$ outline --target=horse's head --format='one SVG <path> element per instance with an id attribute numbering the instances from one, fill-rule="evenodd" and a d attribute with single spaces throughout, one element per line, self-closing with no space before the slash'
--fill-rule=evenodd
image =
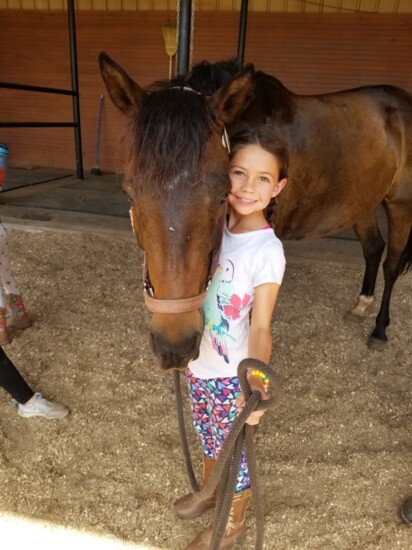
<path id="1" fill-rule="evenodd" d="M 102 52 L 99 58 L 102 75 L 111 98 L 118 109 L 130 118 L 129 146 L 123 186 L 131 201 L 130 213 L 134 232 L 139 245 L 145 251 L 145 269 L 146 303 L 153 312 L 150 330 L 152 347 L 163 369 L 184 368 L 190 360 L 197 357 L 203 329 L 201 306 L 214 259 L 218 252 L 225 216 L 227 195 L 230 189 L 228 174 L 228 153 L 222 141 L 225 125 L 233 122 L 249 102 L 253 87 L 253 67 L 248 67 L 209 97 L 180 84 L 166 83 L 144 90 L 127 75 L 125 71 Z"/>

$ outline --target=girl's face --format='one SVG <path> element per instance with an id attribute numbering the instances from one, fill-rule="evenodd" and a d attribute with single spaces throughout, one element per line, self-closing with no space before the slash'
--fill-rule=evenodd
<path id="1" fill-rule="evenodd" d="M 229 175 L 231 182 L 231 193 L 229 194 L 228 201 L 231 207 L 240 214 L 245 216 L 259 211 L 263 211 L 268 205 L 271 199 L 277 195 L 283 188 L 286 184 L 286 178 L 279 181 L 279 165 L 277 159 L 259 145 L 255 144 L 243 146 L 233 157 L 230 163 Z"/>

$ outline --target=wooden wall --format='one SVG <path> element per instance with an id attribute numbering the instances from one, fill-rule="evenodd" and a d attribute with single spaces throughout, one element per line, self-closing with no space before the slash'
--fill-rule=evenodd
<path id="1" fill-rule="evenodd" d="M 272 12 L 327 13 L 412 13 L 412 8 L 410 0 L 249 0 L 248 5 L 249 11 Z M 97 11 L 164 11 L 171 10 L 176 11 L 178 0 L 74 0 L 76 10 Z M 0 0 L 0 9 L 12 9 L 54 11 L 67 9 L 67 0 Z M 193 0 L 196 11 L 240 11 L 241 0 Z"/>
<path id="2" fill-rule="evenodd" d="M 293 92 L 305 94 L 321 93 L 368 84 L 385 83 L 398 85 L 412 91 L 412 15 L 348 14 L 250 13 L 245 61 L 253 61 L 257 68 L 274 74 Z M 100 154 L 100 166 L 103 171 L 122 171 L 122 139 L 126 122 L 110 103 L 98 71 L 97 57 L 100 50 L 104 50 L 120 64 L 143 86 L 168 75 L 168 59 L 165 53 L 161 27 L 168 19 L 174 20 L 175 12 L 95 12 L 79 11 L 77 15 L 77 33 L 84 170 L 90 170 L 94 163 L 100 93 L 105 93 Z M 66 12 L 55 12 L 0 10 L 1 44 L 0 67 L 0 81 L 64 88 L 70 88 L 70 72 L 67 18 Z M 1 128 L 0 140 L 10 147 L 10 164 L 16 166 L 47 166 L 75 168 L 74 129 L 17 129 Z M 213 61 L 232 56 L 236 54 L 239 14 L 235 12 L 197 12 L 195 24 L 194 62 L 205 59 Z M 71 121 L 71 97 L 0 89 L 0 121 L 27 121 L 32 120 Z"/>

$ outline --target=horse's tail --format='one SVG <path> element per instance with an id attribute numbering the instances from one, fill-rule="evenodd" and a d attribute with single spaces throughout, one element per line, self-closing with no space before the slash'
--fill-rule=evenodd
<path id="1" fill-rule="evenodd" d="M 410 270 L 412 269 L 412 226 L 411 229 L 408 241 L 399 261 L 399 273 L 406 273 Z"/>

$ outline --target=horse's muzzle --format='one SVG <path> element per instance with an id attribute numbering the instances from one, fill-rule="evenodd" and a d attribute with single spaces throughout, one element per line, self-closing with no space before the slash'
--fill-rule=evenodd
<path id="1" fill-rule="evenodd" d="M 163 335 L 152 331 L 150 334 L 152 349 L 160 364 L 160 369 L 165 370 L 176 369 L 181 370 L 185 369 L 190 361 L 196 359 L 199 354 L 199 348 L 202 335 L 199 331 L 191 335 L 193 336 L 181 340 L 177 342 L 168 342 Z"/>

